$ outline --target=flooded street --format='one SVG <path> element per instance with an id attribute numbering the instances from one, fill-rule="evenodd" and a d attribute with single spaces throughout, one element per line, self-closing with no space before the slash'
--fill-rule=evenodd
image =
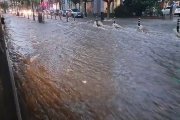
<path id="1" fill-rule="evenodd" d="M 16 17 L 11 15 L 6 15 L 6 21 L 7 25 L 9 48 L 11 57 L 14 67 L 14 72 L 19 92 L 27 113 L 27 120 L 180 120 L 180 39 L 175 36 L 172 29 L 176 27 L 176 21 L 154 20 L 150 22 L 144 19 L 143 23 L 147 29 L 145 33 L 137 31 L 137 21 L 128 19 L 116 21 L 123 26 L 123 29 L 116 29 L 109 25 L 98 28 L 93 26 L 93 21 L 73 21 L 69 22 L 56 20 L 49 20 L 44 24 L 40 24 L 31 20 Z"/>

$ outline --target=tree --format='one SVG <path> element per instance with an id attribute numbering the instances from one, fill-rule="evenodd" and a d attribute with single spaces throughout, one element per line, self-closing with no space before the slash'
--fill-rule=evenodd
<path id="1" fill-rule="evenodd" d="M 123 0 L 120 0 L 120 5 L 123 5 Z"/>
<path id="2" fill-rule="evenodd" d="M 6 14 L 6 10 L 8 9 L 8 3 L 9 2 L 5 1 L 1 3 L 0 2 L 0 6 L 4 11 Z"/>
<path id="3" fill-rule="evenodd" d="M 83 0 L 84 4 L 84 14 L 86 18 L 87 16 L 87 12 L 86 8 L 87 0 Z"/>
<path id="4" fill-rule="evenodd" d="M 77 8 L 77 4 L 80 3 L 80 0 L 70 0 L 75 4 L 75 8 Z"/>
<path id="5" fill-rule="evenodd" d="M 109 18 L 110 14 L 110 7 L 111 3 L 115 0 L 104 0 L 107 4 L 107 18 Z"/>
<path id="6" fill-rule="evenodd" d="M 59 0 L 59 10 L 63 9 L 62 8 L 62 2 L 63 1 Z"/>
<path id="7" fill-rule="evenodd" d="M 137 14 L 135 15 L 141 16 L 143 11 L 145 11 L 145 10 L 148 6 L 150 8 L 155 5 L 156 2 L 158 2 L 158 0 L 125 0 L 124 3 L 124 5 L 129 11 L 131 13 L 135 12 Z"/>

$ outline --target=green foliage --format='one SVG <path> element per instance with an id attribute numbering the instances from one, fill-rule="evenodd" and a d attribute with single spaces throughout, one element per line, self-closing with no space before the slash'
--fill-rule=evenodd
<path id="1" fill-rule="evenodd" d="M 71 0 L 75 5 L 81 2 L 80 1 L 80 0 Z"/>
<path id="2" fill-rule="evenodd" d="M 118 17 L 127 17 L 132 16 L 132 15 L 126 7 L 122 5 L 118 6 L 116 9 L 115 7 L 114 13 L 115 11 L 115 16 Z"/>
<path id="3" fill-rule="evenodd" d="M 0 5 L 1 8 L 5 10 L 8 8 L 8 4 L 6 0 L 4 3 L 3 1 Z"/>
<path id="4" fill-rule="evenodd" d="M 155 5 L 155 2 L 156 4 L 158 0 L 126 0 L 124 1 L 124 5 L 128 10 L 128 11 L 132 13 L 134 12 L 137 14 L 135 15 L 141 16 L 142 12 L 143 10 L 144 12 L 147 7 L 151 7 Z"/>

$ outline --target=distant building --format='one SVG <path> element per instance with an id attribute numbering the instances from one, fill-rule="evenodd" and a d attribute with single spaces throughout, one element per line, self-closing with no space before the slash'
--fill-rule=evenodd
<path id="1" fill-rule="evenodd" d="M 115 8 L 119 6 L 120 4 L 120 0 L 114 0 L 114 6 Z"/>

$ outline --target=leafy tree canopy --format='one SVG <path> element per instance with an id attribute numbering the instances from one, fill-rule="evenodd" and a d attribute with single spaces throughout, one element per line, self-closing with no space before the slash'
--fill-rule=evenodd
<path id="1" fill-rule="evenodd" d="M 80 0 L 71 0 L 75 5 L 81 2 L 80 1 Z"/>
<path id="2" fill-rule="evenodd" d="M 151 7 L 155 5 L 156 2 L 157 4 L 158 0 L 125 0 L 124 2 L 124 6 L 128 8 L 127 9 L 131 12 L 135 12 L 137 15 L 141 15 L 142 11 L 144 11 L 147 7 Z"/>

